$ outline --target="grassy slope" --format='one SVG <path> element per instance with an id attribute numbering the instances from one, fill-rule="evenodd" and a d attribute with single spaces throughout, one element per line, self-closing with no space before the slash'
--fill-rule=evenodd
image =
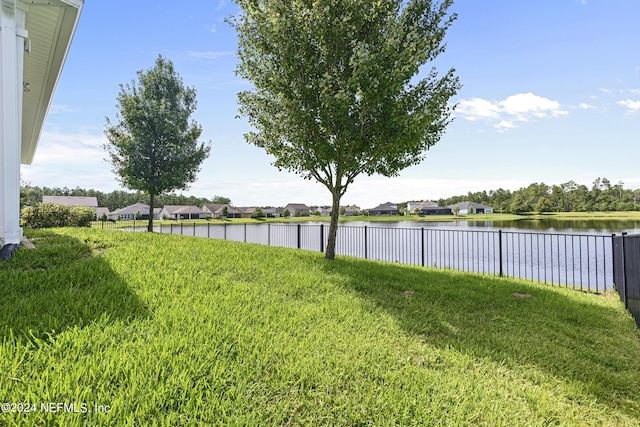
<path id="1" fill-rule="evenodd" d="M 120 425 L 563 425 L 640 425 L 640 335 L 615 295 L 598 296 L 517 281 L 343 258 L 327 264 L 318 253 L 177 236 L 92 230 L 66 229 L 35 232 L 37 250 L 19 250 L 13 259 L 0 264 L 0 283 L 4 284 L 0 308 L 0 402 L 71 402 L 110 405 L 110 413 L 66 414 L 0 414 L 0 424 Z M 532 294 L 532 299 L 513 298 L 513 292 Z"/>

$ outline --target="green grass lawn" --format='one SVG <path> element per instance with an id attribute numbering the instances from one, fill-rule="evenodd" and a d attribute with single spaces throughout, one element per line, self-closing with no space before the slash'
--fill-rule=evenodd
<path id="1" fill-rule="evenodd" d="M 26 402 L 38 405 L 33 413 L 0 413 L 0 425 L 72 425 L 190 426 L 203 425 L 468 426 L 640 426 L 640 334 L 615 294 L 594 295 L 515 280 L 344 258 L 327 263 L 320 253 L 190 237 L 83 229 L 36 230 L 27 230 L 37 249 L 20 249 L 11 260 L 0 263 L 0 402 Z M 76 410 L 87 413 L 43 412 L 40 403 L 76 403 Z M 110 411 L 94 412 L 94 405 L 108 406 Z M 513 293 L 530 294 L 531 298 L 514 298 Z"/>

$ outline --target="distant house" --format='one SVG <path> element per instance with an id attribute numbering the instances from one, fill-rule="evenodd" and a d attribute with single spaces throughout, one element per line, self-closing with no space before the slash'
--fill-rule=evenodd
<path id="1" fill-rule="evenodd" d="M 424 207 L 420 209 L 420 215 L 426 216 L 431 215 L 452 215 L 453 213 L 451 208 L 447 207 L 440 207 L 436 206 L 434 207 Z"/>
<path id="2" fill-rule="evenodd" d="M 361 211 L 360 207 L 359 207 L 355 205 L 348 205 L 344 207 L 344 216 L 355 216 L 360 215 Z"/>
<path id="3" fill-rule="evenodd" d="M 117 209 L 107 215 L 110 220 L 132 220 L 137 219 L 148 220 L 150 207 L 147 205 L 141 203 L 137 203 L 123 208 Z M 154 209 L 153 218 L 155 219 L 159 219 L 160 208 Z"/>
<path id="4" fill-rule="evenodd" d="M 108 216 L 110 212 L 108 208 L 104 207 L 99 207 L 95 209 L 95 216 L 96 220 L 100 220 L 106 215 L 108 219 Z"/>
<path id="5" fill-rule="evenodd" d="M 395 215 L 399 215 L 399 210 L 396 204 L 389 202 L 387 202 L 369 210 L 369 216 L 380 216 L 387 215 L 391 216 Z"/>
<path id="6" fill-rule="evenodd" d="M 98 208 L 98 204 L 97 197 L 91 197 L 69 196 L 43 196 L 43 203 L 49 203 L 61 205 L 74 206 L 80 206 L 94 208 Z"/>
<path id="7" fill-rule="evenodd" d="M 240 218 L 250 218 L 253 216 L 254 212 L 256 209 L 256 207 L 238 207 L 234 208 L 240 213 Z"/>
<path id="8" fill-rule="evenodd" d="M 331 215 L 332 207 L 330 206 L 320 206 L 317 208 L 317 212 L 321 215 L 319 216 L 329 216 Z"/>
<path id="9" fill-rule="evenodd" d="M 289 203 L 284 209 L 288 210 L 290 215 L 290 216 L 294 217 L 299 216 L 309 216 L 310 214 L 310 209 L 307 205 L 303 204 L 293 203 Z"/>
<path id="10" fill-rule="evenodd" d="M 242 218 L 243 212 L 243 210 L 237 208 L 232 206 L 227 206 L 227 218 Z"/>
<path id="11" fill-rule="evenodd" d="M 414 201 L 415 202 L 408 202 L 407 209 L 410 214 L 413 214 L 417 211 L 419 211 L 419 215 L 425 216 L 430 215 L 452 215 L 452 210 L 448 207 L 439 207 L 437 203 L 430 201 L 422 201 L 418 202 Z"/>
<path id="12" fill-rule="evenodd" d="M 213 218 L 217 218 L 215 219 L 221 218 L 223 217 L 224 209 L 226 206 L 228 211 L 229 204 L 207 204 L 202 207 L 203 211 L 209 214 Z"/>
<path id="13" fill-rule="evenodd" d="M 407 202 L 407 212 L 408 210 L 411 214 L 412 213 L 417 209 L 429 208 L 438 207 L 437 203 L 430 201 L 409 201 L 411 202 Z"/>
<path id="14" fill-rule="evenodd" d="M 80 206 L 90 208 L 94 210 L 94 220 L 99 220 L 104 213 L 109 213 L 108 208 L 98 206 L 97 197 L 73 196 L 43 196 L 43 203 L 50 203 L 59 205 L 74 206 Z"/>
<path id="15" fill-rule="evenodd" d="M 284 208 L 270 208 L 266 209 L 263 209 L 263 212 L 267 218 L 277 218 L 281 217 L 284 210 Z"/>
<path id="16" fill-rule="evenodd" d="M 199 219 L 209 217 L 212 215 L 199 207 L 195 206 L 167 205 L 166 205 L 160 210 L 159 215 L 161 218 L 174 219 Z"/>
<path id="17" fill-rule="evenodd" d="M 483 214 L 481 213 L 489 214 L 493 213 L 493 207 L 469 201 L 464 201 L 466 202 L 462 202 L 447 206 L 449 208 L 453 211 L 454 213 L 457 209 L 459 214 Z"/>
<path id="18" fill-rule="evenodd" d="M 340 211 L 342 216 L 354 216 L 359 215 L 361 210 L 358 206 L 354 205 L 348 205 L 346 206 L 341 206 Z M 332 206 L 323 206 L 318 208 L 321 216 L 330 216 L 332 211 Z"/>

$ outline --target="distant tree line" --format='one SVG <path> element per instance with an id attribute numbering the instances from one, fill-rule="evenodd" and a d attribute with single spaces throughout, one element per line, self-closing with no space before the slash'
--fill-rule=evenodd
<path id="1" fill-rule="evenodd" d="M 455 196 L 450 198 L 437 200 L 440 207 L 464 201 L 471 201 L 488 205 L 493 207 L 495 212 L 504 213 L 543 212 L 585 212 L 608 211 L 640 211 L 640 189 L 625 189 L 623 181 L 613 184 L 606 178 L 596 178 L 590 189 L 585 185 L 578 184 L 572 180 L 558 185 L 548 185 L 544 183 L 534 183 L 515 191 L 500 189 L 496 190 L 477 192 L 469 192 L 465 195 Z"/>
<path id="2" fill-rule="evenodd" d="M 150 196 L 141 192 L 129 192 L 118 190 L 107 193 L 91 189 L 83 189 L 78 187 L 71 189 L 66 187 L 62 188 L 53 187 L 55 188 L 32 186 L 28 184 L 23 184 L 21 190 L 21 201 L 22 206 L 32 206 L 38 203 L 42 202 L 43 195 L 52 196 L 71 196 L 96 197 L 98 201 L 99 206 L 106 207 L 111 211 L 137 203 L 149 204 L 149 200 Z M 220 203 L 227 204 L 231 202 L 229 198 L 215 195 L 212 199 L 181 195 L 173 193 L 156 196 L 156 204 L 159 208 L 165 205 L 187 205 L 202 206 L 205 204 Z"/>

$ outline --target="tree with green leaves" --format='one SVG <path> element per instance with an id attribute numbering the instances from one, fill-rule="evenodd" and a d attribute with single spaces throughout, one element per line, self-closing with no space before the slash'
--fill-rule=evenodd
<path id="1" fill-rule="evenodd" d="M 253 218 L 263 218 L 265 215 L 261 207 L 256 207 L 253 212 L 251 216 Z"/>
<path id="2" fill-rule="evenodd" d="M 423 160 L 426 150 L 438 142 L 451 118 L 450 98 L 458 92 L 460 84 L 452 68 L 441 78 L 433 67 L 424 73 L 422 66 L 432 61 L 445 50 L 444 35 L 457 16 L 448 12 L 453 0 L 444 0 L 440 5 L 430 0 L 320 0 L 313 2 L 298 0 L 235 0 L 243 10 L 240 15 L 230 20 L 239 37 L 237 74 L 252 82 L 253 89 L 239 93 L 240 114 L 247 117 L 254 130 L 244 136 L 248 142 L 262 148 L 275 158 L 274 165 L 323 184 L 332 194 L 332 213 L 325 258 L 334 259 L 340 200 L 358 175 L 397 176 L 400 171 Z"/>
<path id="3" fill-rule="evenodd" d="M 159 56 L 156 61 L 154 67 L 146 71 L 138 71 L 138 81 L 132 81 L 126 85 L 121 85 L 117 100 L 118 116 L 115 125 L 107 117 L 105 134 L 109 142 L 104 147 L 108 154 L 108 160 L 121 183 L 127 188 L 144 192 L 150 195 L 150 212 L 148 226 L 148 231 L 153 231 L 153 212 L 156 196 L 178 189 L 185 189 L 194 181 L 202 163 L 210 154 L 210 144 L 198 143 L 202 130 L 201 126 L 190 118 L 196 107 L 196 92 L 194 88 L 185 87 L 181 78 L 176 72 L 171 61 Z"/>

